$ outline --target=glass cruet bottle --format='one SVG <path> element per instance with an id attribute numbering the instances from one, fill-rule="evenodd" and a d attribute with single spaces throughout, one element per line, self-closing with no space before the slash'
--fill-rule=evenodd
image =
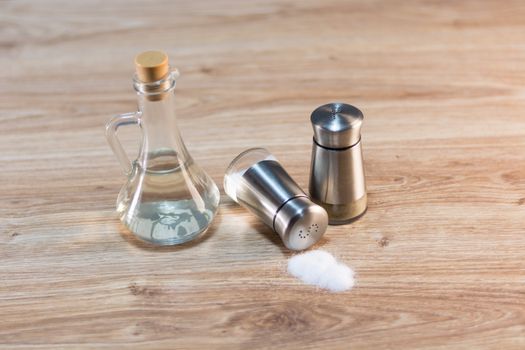
<path id="1" fill-rule="evenodd" d="M 136 73 L 134 77 L 134 85 L 138 98 L 138 111 L 115 116 L 106 124 L 106 136 L 111 147 L 124 170 L 127 180 L 117 197 L 117 210 L 121 220 L 130 231 L 141 239 L 155 244 L 166 245 L 180 244 L 192 240 L 204 232 L 208 228 L 218 209 L 220 194 L 216 184 L 193 160 L 185 146 L 177 126 L 175 115 L 174 92 L 178 72 L 169 68 L 167 55 L 160 51 L 149 51 L 139 54 L 135 59 Z M 138 125 L 142 133 L 142 142 L 137 159 L 130 161 L 117 137 L 119 126 Z"/>

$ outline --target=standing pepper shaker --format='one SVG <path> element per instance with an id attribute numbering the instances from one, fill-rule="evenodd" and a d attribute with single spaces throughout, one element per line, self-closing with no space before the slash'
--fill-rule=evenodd
<path id="1" fill-rule="evenodd" d="M 309 189 L 312 200 L 323 207 L 329 215 L 329 223 L 334 225 L 349 223 L 364 214 L 367 208 L 367 196 L 363 163 L 360 131 L 363 119 L 363 113 L 357 108 L 348 104 L 338 103 L 331 103 L 319 107 L 310 115 L 314 133 Z"/>

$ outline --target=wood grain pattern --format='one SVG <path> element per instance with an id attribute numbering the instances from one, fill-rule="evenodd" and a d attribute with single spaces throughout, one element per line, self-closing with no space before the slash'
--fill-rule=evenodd
<path id="1" fill-rule="evenodd" d="M 78 348 L 261 349 L 525 349 L 525 66 L 525 7 L 522 1 L 249 1 L 110 1 L 0 1 L 0 140 L 1 182 L 0 231 L 0 344 L 1 348 L 62 349 Z M 207 234 L 198 242 L 179 247 L 157 248 L 136 241 L 120 224 L 113 210 L 116 194 L 125 180 L 103 136 L 103 126 L 111 115 L 136 109 L 131 83 L 134 54 L 148 48 L 165 49 L 182 74 L 178 84 L 178 118 L 188 149 L 219 185 L 228 162 L 247 146 L 269 147 L 303 188 L 307 188 L 311 138 L 308 114 L 320 104 L 339 100 L 359 106 L 365 114 L 363 144 L 369 193 L 369 210 L 361 220 L 349 226 L 331 227 L 318 247 L 332 252 L 357 270 L 357 287 L 349 293 L 332 294 L 302 285 L 284 272 L 290 254 L 264 225 L 223 195 L 220 213 Z M 137 135 L 132 130 L 122 135 L 132 151 Z"/>

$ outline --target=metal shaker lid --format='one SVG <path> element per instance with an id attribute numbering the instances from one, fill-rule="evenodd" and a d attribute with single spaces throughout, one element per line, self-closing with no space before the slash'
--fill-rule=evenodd
<path id="1" fill-rule="evenodd" d="M 344 148 L 351 147 L 360 141 L 360 131 L 363 119 L 363 114 L 359 109 L 351 105 L 340 103 L 330 103 L 319 107 L 311 113 L 311 121 L 313 128 L 315 141 L 321 146 L 329 148 Z"/>
<path id="2" fill-rule="evenodd" d="M 284 204 L 277 213 L 274 218 L 274 229 L 281 237 L 284 244 L 288 249 L 295 250 L 303 250 L 308 248 L 320 240 L 328 226 L 328 214 L 323 208 L 311 201 L 308 197 L 300 196 L 291 199 Z"/>

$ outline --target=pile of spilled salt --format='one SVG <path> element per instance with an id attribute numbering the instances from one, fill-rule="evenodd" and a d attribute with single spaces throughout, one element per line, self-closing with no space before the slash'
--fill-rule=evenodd
<path id="1" fill-rule="evenodd" d="M 346 265 L 337 261 L 331 254 L 323 250 L 313 250 L 291 257 L 288 262 L 288 272 L 295 277 L 299 279 L 303 282 L 310 285 L 314 285 L 332 292 L 341 292 L 351 289 L 354 285 L 354 271 Z"/>

